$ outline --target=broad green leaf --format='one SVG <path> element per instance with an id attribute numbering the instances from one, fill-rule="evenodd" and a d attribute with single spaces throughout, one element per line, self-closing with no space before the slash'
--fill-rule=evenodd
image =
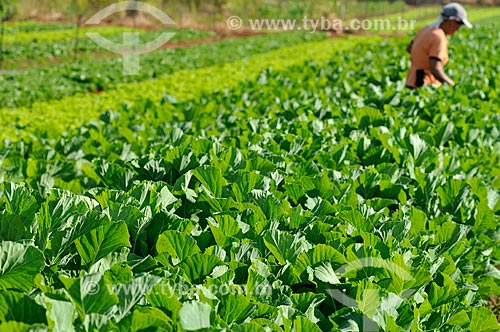
<path id="1" fill-rule="evenodd" d="M 276 169 L 276 165 L 271 161 L 269 159 L 254 155 L 254 157 L 249 157 L 246 161 L 247 165 L 247 169 L 252 170 L 259 171 L 260 173 L 261 174 L 266 175 Z"/>
<path id="2" fill-rule="evenodd" d="M 264 242 L 266 246 L 276 258 L 281 265 L 285 265 L 287 261 L 288 262 L 295 263 L 296 259 L 300 255 L 302 251 L 302 247 L 300 241 L 297 236 L 292 235 L 288 233 L 276 230 L 272 230 L 265 233 L 264 238 Z"/>
<path id="3" fill-rule="evenodd" d="M 333 285 L 341 283 L 336 274 L 335 271 L 332 266 L 330 261 L 327 261 L 320 263 L 320 265 L 314 268 L 314 276 L 318 279 L 323 282 L 328 283 Z"/>
<path id="4" fill-rule="evenodd" d="M 429 289 L 428 293 L 429 297 L 428 296 L 429 301 L 433 308 L 437 307 L 452 300 L 456 293 L 457 288 L 453 280 L 449 276 L 445 274 L 441 274 L 442 278 L 443 278 L 443 282 L 442 286 L 438 285 L 436 282 L 432 282 Z"/>
<path id="5" fill-rule="evenodd" d="M 232 327 L 233 331 L 236 332 L 266 332 L 266 330 L 262 327 L 268 325 L 267 322 L 260 322 L 259 319 L 255 319 L 251 321 L 251 322 L 240 325 L 239 325 Z"/>
<path id="6" fill-rule="evenodd" d="M 411 207 L 411 218 L 410 216 L 411 223 L 410 234 L 416 235 L 425 230 L 425 227 L 427 222 L 427 218 L 426 214 L 422 211 L 415 207 Z"/>
<path id="7" fill-rule="evenodd" d="M 162 311 L 156 308 L 136 306 L 133 311 L 132 315 L 121 321 L 120 324 L 121 331 L 147 331 L 152 330 L 160 332 L 174 331 L 173 330 L 172 320 Z"/>
<path id="8" fill-rule="evenodd" d="M 471 322 L 469 328 L 470 332 L 492 332 L 499 331 L 500 325 L 495 316 L 489 309 L 482 307 L 477 307 L 472 309 Z"/>
<path id="9" fill-rule="evenodd" d="M 321 329 L 314 323 L 307 318 L 303 316 L 297 316 L 293 322 L 293 326 L 292 331 L 295 332 L 321 332 Z"/>
<path id="10" fill-rule="evenodd" d="M 312 293 L 311 291 L 306 293 L 293 294 L 290 298 L 293 302 L 294 308 L 305 314 L 309 311 L 316 309 L 319 304 L 325 299 L 325 295 L 321 294 Z"/>
<path id="11" fill-rule="evenodd" d="M 135 173 L 131 170 L 127 168 L 123 165 L 116 163 L 111 164 L 107 161 L 97 161 L 97 173 L 101 179 L 109 188 L 126 191 L 130 190 L 133 184 Z"/>
<path id="12" fill-rule="evenodd" d="M 482 201 L 477 205 L 477 214 L 475 219 L 474 232 L 492 229 L 496 226 L 497 222 L 494 212 L 487 206 L 486 202 Z"/>
<path id="13" fill-rule="evenodd" d="M 271 275 L 270 269 L 265 263 L 258 260 L 254 260 L 251 266 L 248 271 L 248 278 L 246 286 L 246 294 L 247 298 L 254 298 L 260 300 L 266 300 L 271 297 L 272 289 L 271 283 L 267 280 Z"/>
<path id="14" fill-rule="evenodd" d="M 250 173 L 245 173 L 240 176 L 232 183 L 231 187 L 234 197 L 236 201 L 241 203 L 250 201 L 249 198 L 253 189 L 255 189 L 259 183 L 263 179 L 262 175 L 261 175 L 254 171 L 248 172 Z"/>
<path id="15" fill-rule="evenodd" d="M 441 200 L 441 205 L 445 211 L 453 215 L 453 214 L 457 213 L 460 207 L 468 194 L 470 189 L 464 181 L 452 179 L 436 189 L 436 191 L 439 196 Z"/>
<path id="16" fill-rule="evenodd" d="M 193 174 L 190 170 L 188 172 L 179 177 L 175 183 L 174 188 L 175 189 L 174 194 L 179 195 L 185 195 L 186 199 L 191 203 L 195 203 L 198 196 L 197 192 L 194 191 L 194 190 L 189 187 Z"/>
<path id="17" fill-rule="evenodd" d="M 9 314 L 10 308 L 14 305 L 12 304 L 20 300 L 24 295 L 24 294 L 20 292 L 8 291 L 2 291 L 0 294 L 0 321 L 7 321 L 6 316 Z"/>
<path id="18" fill-rule="evenodd" d="M 71 249 L 71 247 L 78 238 L 89 233 L 94 229 L 97 228 L 104 223 L 108 223 L 109 219 L 104 215 L 96 211 L 90 210 L 83 215 L 75 218 L 76 219 L 71 218 L 68 220 L 66 225 L 54 233 L 53 238 L 51 238 L 50 243 L 53 250 L 57 253 L 52 261 L 52 264 L 57 264 Z"/>
<path id="19" fill-rule="evenodd" d="M 195 239 L 187 234 L 171 230 L 169 230 L 164 232 L 160 235 L 156 244 L 156 249 L 159 254 L 164 253 L 169 253 L 172 257 L 176 258 L 181 262 L 185 260 L 185 259 L 194 255 L 200 253 L 200 249 L 199 249 Z"/>
<path id="20" fill-rule="evenodd" d="M 342 211 L 338 213 L 338 218 L 345 222 L 349 223 L 351 225 L 357 230 L 361 231 L 372 232 L 374 227 L 373 227 L 372 223 L 368 220 L 357 210 L 352 209 L 350 210 Z"/>
<path id="21" fill-rule="evenodd" d="M 0 214 L 0 241 L 18 241 L 22 239 L 22 238 L 26 236 L 26 230 L 24 225 L 19 216 L 13 215 Z"/>
<path id="22" fill-rule="evenodd" d="M 305 205 L 314 215 L 320 218 L 324 218 L 326 216 L 332 215 L 338 212 L 338 208 L 334 206 L 328 201 L 320 197 L 316 197 L 314 198 L 308 197 L 308 198 Z"/>
<path id="23" fill-rule="evenodd" d="M 289 220 L 289 227 L 292 229 L 298 229 L 302 227 L 305 224 L 309 222 L 313 219 L 312 217 L 312 213 L 309 211 L 303 210 L 301 206 L 297 206 L 292 209 Z"/>
<path id="24" fill-rule="evenodd" d="M 177 204 L 178 200 L 171 192 L 171 187 L 167 184 L 163 182 L 143 182 L 133 188 L 130 192 L 131 196 L 137 199 L 140 205 L 141 209 L 148 207 L 150 207 L 154 214 L 155 214 L 161 211 L 167 211 Z"/>
<path id="25" fill-rule="evenodd" d="M 119 284 L 126 284 L 130 283 L 133 279 L 133 275 L 132 268 L 127 264 L 122 263 L 127 260 L 127 257 L 124 257 L 125 259 L 115 262 L 114 265 L 111 265 L 106 268 L 94 271 L 91 268 L 92 273 L 104 272 L 109 281 L 114 285 Z M 122 255 L 128 252 L 124 251 L 120 253 Z M 107 257 L 112 257 L 113 255 Z M 103 262 L 103 260 L 100 261 Z"/>
<path id="26" fill-rule="evenodd" d="M 269 196 L 257 195 L 257 197 L 253 199 L 254 204 L 258 206 L 264 214 L 265 218 L 269 220 L 279 220 L 284 214 L 284 210 L 283 206 L 287 202 L 278 199 L 273 196 Z M 258 210 L 255 212 L 260 214 Z"/>
<path id="27" fill-rule="evenodd" d="M 39 212 L 36 217 L 38 228 L 36 238 L 36 242 L 39 248 L 45 249 L 51 234 L 57 231 L 65 231 L 74 228 L 76 223 L 87 213 L 89 209 L 94 208 L 98 203 L 87 197 L 80 196 L 76 196 L 67 192 L 60 192 L 53 190 L 48 196 L 46 201 L 42 204 Z M 61 244 L 52 243 L 51 252 L 57 253 L 58 248 Z"/>
<path id="28" fill-rule="evenodd" d="M 438 145 L 438 146 L 442 147 L 452 136 L 455 128 L 453 122 L 448 122 L 438 127 L 440 129 L 435 132 L 434 139 Z"/>
<path id="29" fill-rule="evenodd" d="M 447 322 L 447 324 L 461 326 L 461 327 L 465 325 L 470 323 L 470 319 L 465 310 L 462 310 L 452 316 Z"/>
<path id="30" fill-rule="evenodd" d="M 398 325 L 394 317 L 388 316 L 385 320 L 385 331 L 398 332 L 405 332 L 405 329 Z"/>
<path id="31" fill-rule="evenodd" d="M 187 141 L 181 146 L 177 146 L 170 148 L 165 152 L 164 159 L 170 165 L 181 174 L 183 174 L 196 167 L 199 165 L 194 155 L 193 151 L 197 151 L 193 147 L 193 145 L 196 146 L 196 144 L 191 144 Z"/>
<path id="32" fill-rule="evenodd" d="M 86 332 L 87 331 L 117 331 L 117 328 L 113 321 L 110 319 L 110 315 L 106 314 L 89 313 L 91 314 L 86 314 L 82 324 Z"/>
<path id="33" fill-rule="evenodd" d="M 218 313 L 221 318 L 228 324 L 235 323 L 239 324 L 244 322 L 251 314 L 256 308 L 256 305 L 251 303 L 245 296 L 238 294 L 229 294 L 222 297 L 221 302 Z"/>
<path id="34" fill-rule="evenodd" d="M 420 165 L 423 161 L 428 153 L 429 149 L 427 142 L 420 137 L 419 135 L 415 134 L 411 134 L 409 138 L 409 148 L 412 154 L 414 160 L 417 165 Z"/>
<path id="35" fill-rule="evenodd" d="M 56 300 L 45 296 L 44 301 L 47 308 L 47 318 L 49 322 L 48 325 L 50 329 L 54 332 L 74 332 L 75 330 L 73 323 L 74 319 L 76 315 L 75 304 L 66 301 Z"/>
<path id="36" fill-rule="evenodd" d="M 103 315 L 108 314 L 111 307 L 119 303 L 119 298 L 114 294 L 112 285 L 103 274 L 105 273 L 96 273 L 90 275 L 79 277 L 81 278 L 70 278 L 62 276 L 59 277 L 67 293 L 76 307 L 80 316 L 82 319 L 87 315 L 93 313 Z"/>
<path id="37" fill-rule="evenodd" d="M 4 183 L 0 188 L 2 188 L 4 192 L 5 208 L 7 213 L 20 216 L 26 228 L 30 227 L 34 219 L 36 213 L 39 207 L 38 203 L 36 199 L 28 189 L 23 186 L 25 185 L 19 185 L 11 183 Z"/>
<path id="38" fill-rule="evenodd" d="M 225 264 L 220 260 L 220 258 L 214 255 L 202 254 L 196 254 L 186 258 L 179 266 L 184 271 L 186 276 L 191 283 L 196 284 L 201 284 L 207 276 L 211 274 L 215 267 Z"/>
<path id="39" fill-rule="evenodd" d="M 177 296 L 179 292 L 180 285 L 175 285 L 179 287 L 172 288 L 164 279 L 160 283 L 155 286 L 146 294 L 146 298 L 153 307 L 160 308 L 167 313 L 169 317 L 171 317 L 173 321 L 177 321 L 178 313 L 182 306 L 182 304 L 179 300 Z"/>
<path id="40" fill-rule="evenodd" d="M 118 297 L 119 301 L 118 307 L 118 311 L 115 315 L 116 320 L 119 321 L 125 317 L 133 308 L 140 301 L 144 298 L 146 293 L 147 293 L 157 284 L 161 281 L 161 278 L 146 274 L 138 277 L 134 278 L 131 283 L 125 284 L 117 284 L 113 285 L 115 293 Z"/>
<path id="41" fill-rule="evenodd" d="M 336 269 L 346 263 L 345 257 L 338 251 L 332 247 L 325 244 L 318 244 L 312 249 L 302 254 L 301 253 L 294 266 L 295 273 L 299 278 L 303 272 L 306 271 L 307 267 L 314 267 L 323 262 L 331 262 L 334 268 Z"/>
<path id="42" fill-rule="evenodd" d="M 293 200 L 294 204 L 298 203 L 300 198 L 304 196 L 306 194 L 307 190 L 302 184 L 296 183 L 291 183 L 293 184 L 288 184 L 284 185 L 285 190 L 289 197 Z"/>
<path id="43" fill-rule="evenodd" d="M 113 222 L 109 222 L 92 230 L 75 241 L 76 248 L 82 260 L 82 265 L 86 268 L 90 267 L 93 264 L 110 253 L 115 251 L 123 247 L 130 247 L 129 236 L 127 225 L 123 221 L 117 223 Z"/>
<path id="44" fill-rule="evenodd" d="M 10 291 L 2 291 L 0 294 L 0 321 L 16 321 L 31 324 L 36 324 L 38 323 L 47 324 L 47 320 L 45 316 L 45 309 L 32 298 L 22 293 Z"/>
<path id="45" fill-rule="evenodd" d="M 416 273 L 411 273 L 409 269 L 406 265 L 404 261 L 404 256 L 397 254 L 392 259 L 385 262 L 384 270 L 379 273 L 374 274 L 380 279 L 384 279 L 379 282 L 379 284 L 388 291 L 393 293 L 399 296 L 402 296 L 404 291 L 414 286 L 417 281 L 416 278 L 419 277 L 420 278 L 419 282 L 428 282 L 428 281 L 425 275 L 420 275 Z"/>
<path id="46" fill-rule="evenodd" d="M 110 200 L 108 208 L 103 213 L 107 213 L 110 219 L 115 222 L 124 221 L 128 223 L 132 223 L 145 217 L 144 213 L 137 207 L 132 205 L 114 202 Z"/>
<path id="47" fill-rule="evenodd" d="M 223 188 L 227 183 L 222 174 L 221 170 L 216 168 L 212 166 L 204 166 L 206 167 L 201 167 L 193 170 L 192 172 L 195 177 L 201 182 L 204 187 L 209 193 L 212 198 L 218 198 L 222 197 L 222 192 Z"/>
<path id="48" fill-rule="evenodd" d="M 242 163 L 242 156 L 240 150 L 234 147 L 230 147 L 219 152 L 212 148 L 211 155 L 212 159 L 211 162 L 216 168 L 221 169 L 224 174 L 231 170 L 237 169 L 244 166 Z"/>
<path id="49" fill-rule="evenodd" d="M 411 322 L 413 320 L 413 316 L 409 317 L 401 317 L 404 315 L 400 315 L 400 312 L 405 313 L 405 312 L 399 309 L 405 301 L 398 296 L 392 293 L 389 293 L 381 299 L 380 306 L 377 311 L 377 314 L 372 319 L 382 326 L 386 325 L 388 319 L 399 320 L 406 318 Z M 394 326 L 398 325 L 394 321 Z M 387 326 L 385 328 L 387 331 Z"/>
<path id="50" fill-rule="evenodd" d="M 33 326 L 25 323 L 13 321 L 8 321 L 10 322 L 6 322 L 0 323 L 0 332 L 30 332 L 33 330 Z M 44 330 L 39 330 L 40 332 Z"/>
<path id="51" fill-rule="evenodd" d="M 359 283 L 357 289 L 356 296 L 356 300 L 359 308 L 363 314 L 371 318 L 377 313 L 377 309 L 381 306 L 381 296 L 380 289 L 374 284 L 369 281 L 364 280 Z"/>
<path id="52" fill-rule="evenodd" d="M 179 312 L 179 317 L 182 328 L 188 331 L 194 331 L 202 329 L 210 328 L 211 324 L 211 308 L 208 304 L 201 302 L 185 302 Z"/>
<path id="53" fill-rule="evenodd" d="M 224 248 L 231 244 L 233 237 L 237 235 L 241 230 L 241 229 L 238 223 L 234 218 L 229 215 L 217 215 L 212 218 L 208 218 L 208 224 L 217 244 L 221 247 Z"/>
<path id="54" fill-rule="evenodd" d="M 203 191 L 199 194 L 197 202 L 203 210 L 210 211 L 214 213 L 222 213 L 228 211 L 232 206 L 232 201 L 226 198 L 217 198 L 212 196 L 205 191 Z"/>
<path id="55" fill-rule="evenodd" d="M 22 244 L 6 241 L 0 243 L 0 289 L 17 289 L 25 291 L 32 289 L 36 275 L 41 271 L 45 264 L 44 256 L 40 250 L 31 246 L 24 246 Z"/>
<path id="56" fill-rule="evenodd" d="M 98 204 L 102 210 L 111 209 L 109 210 L 120 211 L 120 206 L 139 206 L 140 204 L 135 198 L 130 196 L 130 193 L 119 190 L 116 190 L 103 187 L 97 187 L 89 190 L 87 194 L 95 200 Z M 109 212 L 113 215 L 124 215 L 119 213 L 113 212 Z M 111 208 L 111 203 L 115 204 L 116 208 Z"/>

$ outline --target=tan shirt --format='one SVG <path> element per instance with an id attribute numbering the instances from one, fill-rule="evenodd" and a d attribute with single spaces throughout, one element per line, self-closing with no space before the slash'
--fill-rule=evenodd
<path id="1" fill-rule="evenodd" d="M 425 84 L 432 84 L 438 86 L 442 84 L 434 77 L 430 71 L 430 58 L 435 58 L 440 60 L 443 66 L 448 62 L 448 40 L 444 31 L 438 27 L 431 25 L 424 28 L 418 32 L 413 40 L 413 44 L 411 50 L 411 66 L 407 78 L 406 84 L 411 87 L 416 88 Z"/>

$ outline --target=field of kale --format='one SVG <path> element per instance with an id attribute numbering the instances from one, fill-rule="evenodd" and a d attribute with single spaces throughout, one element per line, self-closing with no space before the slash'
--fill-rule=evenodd
<path id="1" fill-rule="evenodd" d="M 500 85 L 497 41 L 500 37 L 498 22 L 490 18 L 469 31 L 462 30 L 450 39 L 450 63 L 445 68 L 458 85 L 407 90 L 404 86 L 409 62 L 405 49 L 410 37 L 384 39 L 373 36 L 330 38 L 320 34 L 285 33 L 228 40 L 153 53 L 141 59 L 145 71 L 131 78 L 121 76 L 119 60 L 87 61 L 0 75 L 0 294 L 0 332 L 43 331 L 235 331 L 239 332 L 360 331 L 499 332 L 497 300 L 500 292 Z M 14 29 L 10 33 L 65 31 L 64 27 L 41 24 Z M 204 36 L 203 32 L 189 32 L 194 36 Z"/>

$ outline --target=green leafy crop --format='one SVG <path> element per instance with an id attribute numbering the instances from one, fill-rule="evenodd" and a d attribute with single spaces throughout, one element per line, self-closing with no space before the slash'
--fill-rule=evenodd
<path id="1" fill-rule="evenodd" d="M 323 52 L 330 43 L 309 43 L 248 59 L 258 70 L 224 87 L 231 65 L 200 69 L 197 73 L 213 73 L 201 82 L 216 82 L 194 91 L 160 94 L 149 81 L 137 86 L 152 88 L 126 104 L 113 101 L 118 92 L 107 99 L 109 108 L 93 120 L 57 136 L 47 128 L 18 139 L 5 140 L 0 147 L 0 331 L 417 331 L 498 332 L 497 316 L 485 305 L 489 296 L 500 296 L 500 124 L 496 32 L 483 27 L 463 34 L 451 43 L 449 71 L 458 83 L 456 87 L 424 88 L 417 91 L 404 90 L 404 77 L 408 64 L 404 52 L 405 40 L 363 42 L 347 50 Z M 277 56 L 301 50 L 301 54 L 287 62 Z"/>

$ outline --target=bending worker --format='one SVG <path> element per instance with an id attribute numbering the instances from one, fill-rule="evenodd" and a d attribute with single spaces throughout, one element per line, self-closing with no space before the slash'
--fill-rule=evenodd
<path id="1" fill-rule="evenodd" d="M 443 69 L 448 60 L 448 44 L 447 35 L 452 35 L 463 25 L 471 29 L 472 25 L 467 19 L 467 15 L 465 9 L 458 3 L 453 2 L 444 6 L 437 22 L 426 27 L 420 30 L 406 49 L 411 55 L 411 66 L 407 77 L 406 86 L 410 88 L 417 88 L 427 84 L 438 86 L 444 83 L 454 86 L 454 81 L 446 75 Z"/>

